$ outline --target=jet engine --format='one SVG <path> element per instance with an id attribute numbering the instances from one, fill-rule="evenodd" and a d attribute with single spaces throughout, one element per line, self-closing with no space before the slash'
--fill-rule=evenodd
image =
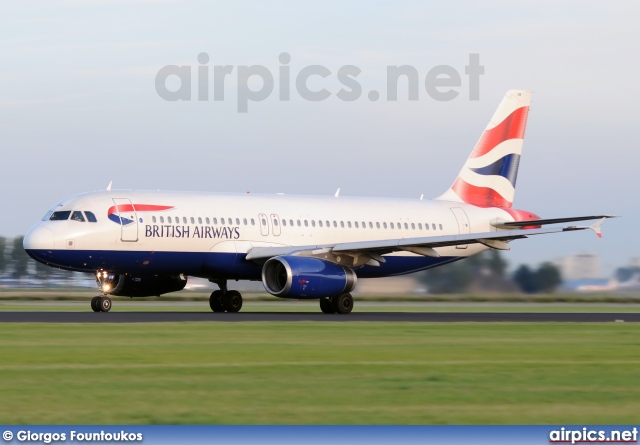
<path id="1" fill-rule="evenodd" d="M 350 291 L 354 289 L 357 279 L 355 272 L 350 268 L 316 258 L 292 256 L 280 256 L 269 259 L 264 265 L 262 271 L 262 279 L 265 289 L 273 295 L 282 298 L 305 299 L 314 299 L 326 297 L 333 297 Z"/>

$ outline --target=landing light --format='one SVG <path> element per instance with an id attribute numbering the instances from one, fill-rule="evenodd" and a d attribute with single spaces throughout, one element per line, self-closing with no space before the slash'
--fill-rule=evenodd
<path id="1" fill-rule="evenodd" d="M 110 290 L 111 286 L 108 284 L 104 284 L 102 288 L 103 292 L 108 292 Z"/>

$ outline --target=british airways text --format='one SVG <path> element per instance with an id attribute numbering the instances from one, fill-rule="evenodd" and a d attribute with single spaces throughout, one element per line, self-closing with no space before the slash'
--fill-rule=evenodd
<path id="1" fill-rule="evenodd" d="M 236 239 L 240 239 L 239 227 L 227 227 L 197 226 L 194 227 L 181 225 L 145 225 L 145 237 L 189 238 L 215 238 Z"/>

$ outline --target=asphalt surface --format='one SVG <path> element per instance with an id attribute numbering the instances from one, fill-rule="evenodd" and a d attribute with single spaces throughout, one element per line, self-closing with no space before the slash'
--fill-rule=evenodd
<path id="1" fill-rule="evenodd" d="M 463 322 L 640 322 L 640 313 L 537 313 L 459 312 L 387 312 L 356 312 L 346 315 L 301 312 L 297 313 L 285 312 L 243 312 L 232 314 L 225 313 L 187 312 L 124 312 L 96 313 L 88 312 L 0 312 L 0 323 L 23 322 L 66 323 L 134 323 L 157 322 L 301 322 L 305 321 L 320 322 Z"/>

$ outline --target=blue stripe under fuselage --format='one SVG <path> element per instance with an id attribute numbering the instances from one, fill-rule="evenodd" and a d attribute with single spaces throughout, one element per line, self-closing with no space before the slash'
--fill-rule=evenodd
<path id="1" fill-rule="evenodd" d="M 246 254 L 242 253 L 149 251 L 72 250 L 40 250 L 30 249 L 26 252 L 34 259 L 62 269 L 85 272 L 94 272 L 101 269 L 120 274 L 127 273 L 135 276 L 156 275 L 176 275 L 180 274 L 217 279 L 260 280 L 262 268 L 260 264 L 245 260 Z M 461 259 L 461 257 L 444 257 L 436 258 L 421 256 L 385 256 L 386 262 L 381 263 L 380 267 L 366 266 L 353 269 L 359 278 L 371 278 L 405 274 L 434 267 Z"/>

